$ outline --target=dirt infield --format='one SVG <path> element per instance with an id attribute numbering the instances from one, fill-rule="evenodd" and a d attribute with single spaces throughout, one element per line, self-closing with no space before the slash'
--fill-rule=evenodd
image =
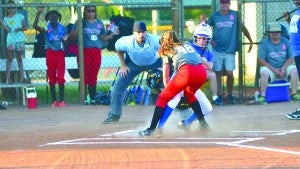
<path id="1" fill-rule="evenodd" d="M 162 131 L 160 137 L 156 136 L 149 138 L 144 138 L 137 135 L 138 131 L 146 128 L 150 123 L 154 111 L 154 106 L 125 106 L 123 116 L 118 124 L 101 124 L 107 115 L 108 106 L 94 106 L 72 105 L 64 108 L 39 107 L 33 111 L 22 107 L 10 107 L 5 111 L 0 111 L 0 168 L 165 168 L 284 168 L 300 168 L 300 120 L 287 120 L 283 114 L 294 111 L 298 107 L 300 102 L 285 102 L 264 105 L 231 105 L 220 107 L 214 107 L 214 112 L 206 117 L 207 121 L 212 129 L 208 132 L 199 131 L 196 121 L 189 132 L 185 132 L 177 128 L 176 124 L 181 118 L 180 113 L 175 111 Z"/>

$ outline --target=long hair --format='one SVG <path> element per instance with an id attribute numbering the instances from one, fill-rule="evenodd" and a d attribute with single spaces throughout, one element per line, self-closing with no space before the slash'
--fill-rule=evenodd
<path id="1" fill-rule="evenodd" d="M 15 7 L 16 3 L 14 0 L 8 0 L 6 4 L 7 5 L 13 5 L 10 7 Z M 9 11 L 6 11 L 6 15 L 7 17 L 9 13 L 7 12 Z"/>
<path id="2" fill-rule="evenodd" d="M 174 49 L 174 47 L 181 45 L 183 45 L 177 36 L 176 32 L 172 31 L 167 31 L 165 32 L 164 32 L 160 39 L 160 42 L 161 46 L 159 50 L 158 49 L 158 54 L 160 57 L 173 56 L 175 54 Z"/>
<path id="3" fill-rule="evenodd" d="M 93 7 L 96 11 L 96 6 L 94 5 L 88 5 L 84 7 L 83 18 L 83 19 L 87 19 L 87 12 L 88 8 Z M 94 19 L 98 18 L 97 17 L 97 14 L 95 10 L 95 15 Z"/>

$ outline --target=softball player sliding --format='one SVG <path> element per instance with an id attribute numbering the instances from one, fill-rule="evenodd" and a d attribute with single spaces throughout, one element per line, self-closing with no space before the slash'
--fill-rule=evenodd
<path id="1" fill-rule="evenodd" d="M 210 26 L 202 23 L 202 24 L 197 25 L 193 37 L 193 43 L 192 45 L 201 56 L 202 61 L 207 69 L 211 69 L 213 65 L 209 62 L 207 62 L 206 56 L 209 56 L 210 54 L 209 50 L 207 50 L 207 46 L 212 36 L 212 32 Z M 172 111 L 178 104 L 184 92 L 180 92 L 182 93 L 177 94 L 167 105 L 161 118 L 158 125 L 158 128 L 162 128 L 170 115 Z M 204 93 L 199 89 L 195 92 L 195 96 L 199 102 L 203 113 L 203 115 L 205 115 L 209 114 L 212 110 L 212 106 L 210 102 Z M 193 122 L 196 118 L 196 114 L 194 112 L 191 116 L 186 119 L 179 122 L 178 121 L 178 126 L 181 128 L 187 126 Z M 205 125 L 204 128 L 206 128 Z"/>
<path id="2" fill-rule="evenodd" d="M 206 71 L 198 54 L 190 44 L 186 43 L 181 43 L 174 31 L 166 31 L 162 36 L 160 40 L 161 46 L 158 52 L 159 56 L 163 59 L 163 67 L 164 77 L 168 79 L 170 70 L 169 59 L 167 58 L 171 58 L 176 72 L 178 72 L 174 76 L 167 84 L 163 91 L 160 94 L 157 101 L 150 127 L 143 131 L 139 131 L 138 135 L 145 136 L 150 136 L 154 131 L 159 121 L 163 114 L 164 110 L 167 105 L 169 101 L 182 91 L 187 99 L 188 103 L 191 107 L 195 113 L 201 125 L 208 127 L 203 115 L 202 110 L 198 101 L 195 95 L 196 91 L 205 83 L 206 79 Z"/>

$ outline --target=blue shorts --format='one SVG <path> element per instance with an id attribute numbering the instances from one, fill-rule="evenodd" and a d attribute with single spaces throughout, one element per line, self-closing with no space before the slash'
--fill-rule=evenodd
<path id="1" fill-rule="evenodd" d="M 15 43 L 7 44 L 7 48 L 8 50 L 17 51 L 23 51 L 25 48 L 25 42 L 17 42 Z"/>
<path id="2" fill-rule="evenodd" d="M 222 71 L 223 69 L 223 68 L 227 71 L 233 71 L 235 68 L 235 54 L 227 53 L 221 53 L 214 50 L 211 52 L 213 53 L 215 58 L 214 59 L 214 63 L 213 70 L 216 71 Z"/>

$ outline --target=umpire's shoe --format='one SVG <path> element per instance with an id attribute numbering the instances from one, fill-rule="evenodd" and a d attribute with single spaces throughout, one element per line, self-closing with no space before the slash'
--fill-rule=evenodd
<path id="1" fill-rule="evenodd" d="M 108 118 L 105 120 L 104 120 L 103 124 L 108 124 L 115 123 L 119 122 L 120 116 L 121 115 L 116 115 L 109 113 Z"/>

